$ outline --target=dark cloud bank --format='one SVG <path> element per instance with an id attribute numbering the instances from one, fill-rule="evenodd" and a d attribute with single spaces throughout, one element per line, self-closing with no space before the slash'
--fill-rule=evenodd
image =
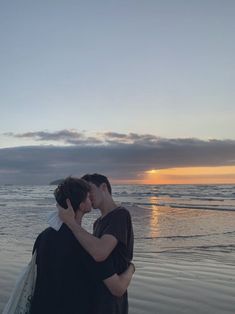
<path id="1" fill-rule="evenodd" d="M 99 134 L 95 136 L 87 136 L 85 133 L 67 130 L 52 133 L 46 132 L 35 132 L 20 134 L 15 134 L 9 133 L 4 135 L 20 138 L 28 138 L 37 140 L 44 143 L 44 145 L 23 147 L 5 148 L 0 149 L 0 184 L 10 183 L 17 184 L 46 184 L 53 180 L 70 175 L 75 175 L 79 176 L 88 172 L 98 172 L 103 173 L 114 179 L 140 179 L 139 174 L 151 169 L 158 169 L 180 167 L 207 166 L 228 166 L 235 165 L 235 140 L 213 140 L 205 141 L 198 139 L 191 138 L 183 139 L 169 139 L 161 138 L 151 135 L 141 135 L 133 133 L 127 134 L 123 134 L 110 132 Z M 59 144 L 69 144 L 70 146 L 45 145 L 48 141 L 53 141 Z"/>

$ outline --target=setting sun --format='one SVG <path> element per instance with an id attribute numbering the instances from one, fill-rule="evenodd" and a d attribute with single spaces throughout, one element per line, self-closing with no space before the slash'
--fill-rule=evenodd
<path id="1" fill-rule="evenodd" d="M 162 169 L 158 170 L 152 169 L 145 172 L 145 179 L 140 183 L 149 184 L 218 184 L 224 184 L 235 183 L 235 166 L 225 166 L 221 167 L 186 167 L 178 168 Z"/>
<path id="2" fill-rule="evenodd" d="M 151 174 L 156 174 L 160 171 L 159 170 L 153 169 L 152 170 L 146 171 L 146 173 Z"/>

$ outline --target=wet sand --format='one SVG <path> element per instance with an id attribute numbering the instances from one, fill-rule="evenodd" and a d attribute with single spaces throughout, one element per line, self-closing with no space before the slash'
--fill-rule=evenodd
<path id="1" fill-rule="evenodd" d="M 213 259 L 205 254 L 192 252 L 176 254 L 153 254 L 146 257 L 140 256 L 136 256 L 136 260 L 137 270 L 129 289 L 130 314 L 180 314 L 184 313 L 189 314 L 224 314 L 226 313 L 235 314 L 235 254 L 229 256 L 227 260 L 225 255 L 220 259 Z"/>
<path id="2" fill-rule="evenodd" d="M 235 254 L 230 252 L 226 258 L 226 253 L 222 253 L 219 259 L 217 253 L 215 258 L 212 259 L 210 254 L 199 252 L 185 252 L 175 253 L 150 253 L 146 254 L 140 253 L 135 255 L 136 272 L 129 288 L 129 314 L 180 314 L 184 313 L 189 314 L 204 314 L 208 313 L 219 314 L 235 314 Z M 16 263 L 16 256 L 4 266 L 0 270 L 0 276 L 1 280 L 0 285 L 1 296 L 0 303 L 0 312 L 1 312 L 13 286 L 19 270 L 25 264 L 20 257 Z M 1 263 L 5 262 L 1 255 Z"/>

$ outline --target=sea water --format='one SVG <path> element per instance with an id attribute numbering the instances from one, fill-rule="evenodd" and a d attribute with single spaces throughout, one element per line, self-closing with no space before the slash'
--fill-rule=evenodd
<path id="1" fill-rule="evenodd" d="M 129 289 L 129 314 L 140 314 L 213 313 L 235 313 L 235 185 L 120 185 L 113 187 L 113 196 L 115 200 L 128 208 L 132 216 L 135 238 L 134 261 L 136 265 L 136 272 Z M 23 186 L 5 185 L 0 187 L 0 313 L 8 298 L 18 274 L 30 259 L 32 247 L 38 233 L 47 227 L 47 214 L 56 209 L 53 194 L 54 186 Z M 99 215 L 99 210 L 94 210 L 84 218 L 83 225 L 88 231 L 92 232 L 92 223 Z"/>

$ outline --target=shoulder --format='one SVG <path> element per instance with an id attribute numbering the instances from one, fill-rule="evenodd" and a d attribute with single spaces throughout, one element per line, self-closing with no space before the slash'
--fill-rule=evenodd
<path id="1" fill-rule="evenodd" d="M 59 231 L 57 231 L 50 227 L 41 232 L 38 236 L 35 242 L 33 250 L 38 249 L 42 252 L 53 250 L 54 251 L 68 252 L 73 251 L 75 254 L 80 252 L 83 249 L 79 242 L 76 239 L 71 231 L 67 226 L 63 224 Z"/>
<path id="2" fill-rule="evenodd" d="M 39 234 L 38 238 L 41 239 L 48 238 L 52 236 L 54 235 L 52 234 L 56 234 L 57 230 L 56 232 L 53 228 L 49 227 L 47 228 Z"/>
<path id="3" fill-rule="evenodd" d="M 130 218 L 131 216 L 129 211 L 124 207 L 120 207 L 116 208 L 114 211 L 113 209 L 113 214 L 116 215 L 124 217 L 126 217 Z"/>
<path id="4" fill-rule="evenodd" d="M 120 221 L 125 222 L 123 221 L 130 222 L 131 222 L 131 216 L 128 210 L 124 207 L 117 207 L 117 208 L 110 212 L 108 216 L 107 214 L 107 220 L 111 220 Z"/>
<path id="5" fill-rule="evenodd" d="M 57 240 L 59 241 L 61 238 L 65 238 L 68 237 L 69 234 L 71 238 L 72 233 L 70 230 L 63 225 L 60 229 L 59 231 L 54 230 L 53 228 L 49 227 L 42 231 L 37 237 L 34 246 L 37 247 L 41 244 L 43 243 L 47 244 L 53 241 L 53 242 Z M 68 229 L 69 231 L 66 230 Z"/>
<path id="6" fill-rule="evenodd" d="M 36 241 L 38 241 L 44 237 L 50 234 L 53 229 L 50 227 L 49 227 L 44 230 L 37 236 Z"/>
<path id="7" fill-rule="evenodd" d="M 48 240 L 49 235 L 53 229 L 49 227 L 49 228 L 46 229 L 39 234 L 36 239 L 34 244 L 33 251 L 34 253 L 35 249 L 38 249 L 42 242 L 44 242 L 47 238 Z"/>

